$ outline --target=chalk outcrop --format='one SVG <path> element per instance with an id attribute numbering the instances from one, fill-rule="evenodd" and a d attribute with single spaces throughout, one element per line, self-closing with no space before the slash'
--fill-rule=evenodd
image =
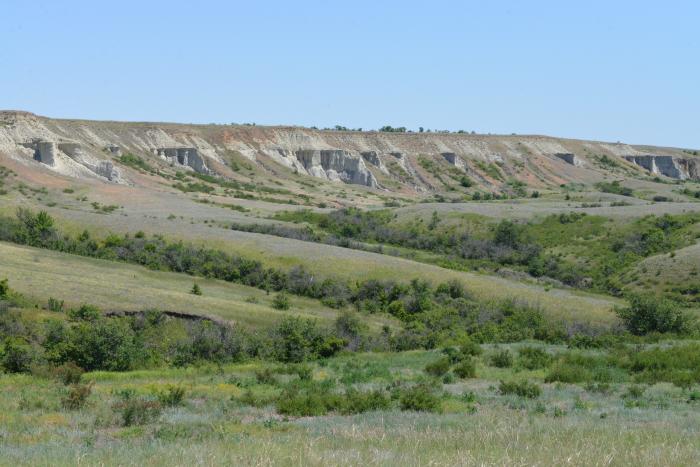
<path id="1" fill-rule="evenodd" d="M 23 146 L 34 150 L 34 159 L 47 165 L 54 166 L 56 160 L 58 147 L 55 142 L 38 140 L 28 143 L 24 143 Z"/>
<path id="2" fill-rule="evenodd" d="M 159 148 L 155 149 L 155 153 L 164 160 L 168 162 L 172 165 L 179 165 L 185 167 L 189 167 L 198 173 L 209 174 L 210 171 L 201 155 L 196 148 L 188 147 L 175 147 L 171 148 Z"/>
<path id="3" fill-rule="evenodd" d="M 458 156 L 452 152 L 446 152 L 441 154 L 444 159 L 449 163 L 455 167 L 462 170 L 466 170 L 466 165 L 463 159 Z"/>
<path id="4" fill-rule="evenodd" d="M 295 157 L 301 164 L 308 174 L 316 177 L 323 178 L 334 181 L 342 181 L 348 183 L 374 187 L 378 186 L 376 179 L 364 163 L 363 157 L 344 150 L 323 150 L 303 149 L 295 152 Z"/>
<path id="5" fill-rule="evenodd" d="M 581 167 L 585 165 L 584 162 L 573 153 L 555 153 L 554 156 L 560 159 L 569 164 L 577 167 Z"/>
<path id="6" fill-rule="evenodd" d="M 33 159 L 52 168 L 68 174 L 74 174 L 76 170 L 79 172 L 86 169 L 94 174 L 113 182 L 121 183 L 122 181 L 120 172 L 111 161 L 100 160 L 92 156 L 84 151 L 81 144 L 73 142 L 61 142 L 49 141 L 38 139 L 34 139 L 28 142 L 20 143 L 20 146 L 34 150 Z"/>
<path id="7" fill-rule="evenodd" d="M 673 179 L 684 180 L 691 179 L 700 180 L 700 160 L 688 158 L 678 158 L 667 155 L 648 155 L 629 155 L 623 157 L 628 161 L 645 169 L 651 173 L 657 175 L 663 175 Z"/>

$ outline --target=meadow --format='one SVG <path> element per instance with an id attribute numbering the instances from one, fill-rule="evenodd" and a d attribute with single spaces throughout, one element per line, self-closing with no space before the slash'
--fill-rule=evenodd
<path id="1" fill-rule="evenodd" d="M 482 354 L 474 357 L 476 375 L 461 380 L 450 370 L 440 377 L 426 373 L 426 366 L 445 357 L 441 351 L 342 355 L 301 367 L 254 361 L 238 364 L 116 373 L 100 372 L 82 374 L 81 381 L 93 388 L 79 408 L 66 408 L 65 400 L 70 389 L 59 381 L 24 375 L 0 375 L 0 422 L 3 444 L 2 465 L 74 465 L 78 464 L 159 465 L 213 465 L 217 464 L 272 465 L 467 465 L 471 464 L 668 465 L 694 465 L 700 453 L 700 393 L 662 382 L 652 384 L 636 383 L 634 375 L 622 370 L 608 383 L 592 380 L 576 383 L 544 382 L 560 354 L 572 352 L 564 347 L 525 343 L 513 345 L 484 346 Z M 297 396 L 293 407 L 278 398 L 296 384 L 300 395 L 314 386 L 336 394 L 377 391 L 385 398 L 381 403 L 356 400 L 352 408 L 318 409 L 320 402 Z M 541 348 L 553 359 L 545 368 L 527 369 L 517 349 L 525 347 Z M 504 394 L 503 382 L 527 381 L 541 390 L 540 394 Z M 498 368 L 493 360 L 496 354 L 508 350 L 514 359 L 510 367 Z M 146 416 L 129 415 L 129 404 L 153 412 Z M 410 387 L 426 387 L 424 396 L 410 396 Z M 167 397 L 178 387 L 181 397 Z"/>

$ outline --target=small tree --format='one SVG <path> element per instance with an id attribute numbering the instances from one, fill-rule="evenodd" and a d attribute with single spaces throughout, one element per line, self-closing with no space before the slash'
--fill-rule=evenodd
<path id="1" fill-rule="evenodd" d="M 690 324 L 690 320 L 687 314 L 682 311 L 676 304 L 666 299 L 658 298 L 651 294 L 633 294 L 629 296 L 630 306 L 623 308 L 616 309 L 617 314 L 631 333 L 637 335 L 643 335 L 652 332 L 658 332 L 662 333 L 669 332 L 682 333 L 687 332 Z"/>
<path id="2" fill-rule="evenodd" d="M 200 296 L 202 295 L 202 291 L 200 287 L 197 283 L 194 283 L 190 293 L 194 295 Z"/>

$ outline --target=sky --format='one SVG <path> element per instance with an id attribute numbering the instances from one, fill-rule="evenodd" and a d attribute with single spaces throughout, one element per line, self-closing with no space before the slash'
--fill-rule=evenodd
<path id="1" fill-rule="evenodd" d="M 0 109 L 20 109 L 55 118 L 216 123 L 288 124 L 323 127 L 342 126 L 371 129 L 385 125 L 507 134 L 535 134 L 700 149 L 700 1 L 429 1 L 210 1 L 88 1 L 0 0 Z"/>

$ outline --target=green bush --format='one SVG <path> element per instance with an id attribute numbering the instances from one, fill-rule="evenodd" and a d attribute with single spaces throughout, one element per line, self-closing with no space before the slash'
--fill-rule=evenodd
<path id="1" fill-rule="evenodd" d="M 0 300 L 8 299 L 9 297 L 9 291 L 10 291 L 8 279 L 4 279 L 0 280 Z"/>
<path id="2" fill-rule="evenodd" d="M 126 427 L 136 425 L 144 425 L 159 418 L 162 411 L 162 406 L 157 400 L 153 400 L 136 394 L 134 390 L 123 390 L 117 393 L 120 400 L 113 405 L 113 409 L 121 415 L 122 426 Z"/>
<path id="3" fill-rule="evenodd" d="M 401 410 L 408 411 L 441 412 L 442 408 L 441 399 L 428 387 L 424 385 L 417 385 L 402 391 L 399 398 L 399 405 Z"/>
<path id="4" fill-rule="evenodd" d="M 281 292 L 275 296 L 272 303 L 273 308 L 280 310 L 288 310 L 290 307 L 290 301 L 288 296 L 285 292 Z"/>
<path id="5" fill-rule="evenodd" d="M 200 286 L 196 283 L 194 283 L 191 289 L 190 293 L 194 295 L 200 296 L 202 295 L 202 291 Z"/>
<path id="6" fill-rule="evenodd" d="M 443 357 L 426 365 L 425 372 L 431 376 L 440 377 L 449 371 L 450 365 L 450 361 L 449 357 Z"/>
<path id="7" fill-rule="evenodd" d="M 463 379 L 476 377 L 476 368 L 473 361 L 470 357 L 469 359 L 465 359 L 458 363 L 453 369 L 453 371 L 457 377 Z"/>
<path id="8" fill-rule="evenodd" d="M 264 368 L 255 371 L 256 380 L 259 384 L 274 385 L 276 384 L 276 380 L 273 371 L 269 368 Z"/>
<path id="9" fill-rule="evenodd" d="M 460 350 L 462 355 L 466 357 L 476 356 L 481 355 L 483 351 L 480 345 L 476 342 L 468 338 L 463 340 L 460 344 Z"/>
<path id="10" fill-rule="evenodd" d="M 34 361 L 35 353 L 31 345 L 22 338 L 16 337 L 8 337 L 4 342 L 0 350 L 0 366 L 5 372 L 12 373 L 28 373 Z"/>
<path id="11" fill-rule="evenodd" d="M 272 336 L 274 343 L 274 356 L 281 361 L 291 363 L 298 363 L 307 360 L 322 357 L 330 357 L 345 347 L 346 341 L 319 328 L 315 320 L 293 317 L 285 317 L 273 332 Z"/>
<path id="12" fill-rule="evenodd" d="M 73 309 L 69 310 L 68 315 L 70 319 L 76 321 L 80 320 L 85 321 L 95 321 L 101 316 L 100 311 L 97 307 L 92 305 L 84 304 L 77 309 Z"/>
<path id="13" fill-rule="evenodd" d="M 491 365 L 498 368 L 508 368 L 512 367 L 513 363 L 513 357 L 511 353 L 508 349 L 504 349 L 499 351 L 491 356 L 490 361 Z"/>
<path id="14" fill-rule="evenodd" d="M 288 388 L 278 399 L 276 404 L 278 413 L 285 415 L 296 416 L 300 417 L 305 416 L 320 416 L 325 415 L 330 411 L 338 409 L 342 406 L 342 397 L 337 394 L 331 393 L 327 387 L 319 385 L 313 385 L 305 389 Z"/>
<path id="15" fill-rule="evenodd" d="M 690 318 L 679 306 L 669 300 L 658 298 L 651 294 L 630 294 L 629 298 L 630 306 L 623 308 L 618 308 L 616 312 L 631 333 L 637 335 L 643 335 L 652 332 L 658 332 L 663 333 L 670 332 L 682 334 L 688 331 L 690 326 Z"/>
<path id="16" fill-rule="evenodd" d="M 138 360 L 143 358 L 146 354 L 143 344 L 137 337 L 128 320 L 123 318 L 102 318 L 95 321 L 79 321 L 65 331 L 65 335 L 60 337 L 61 341 L 51 345 L 49 349 L 52 360 L 58 363 L 72 362 L 87 371 L 103 370 L 114 371 L 124 371 L 132 369 Z"/>
<path id="17" fill-rule="evenodd" d="M 499 387 L 499 394 L 506 395 L 513 394 L 521 397 L 534 399 L 541 395 L 541 388 L 537 384 L 526 381 L 516 382 L 509 382 L 501 381 Z"/>
<path id="18" fill-rule="evenodd" d="M 552 358 L 543 348 L 528 346 L 527 347 L 523 347 L 518 350 L 519 356 L 518 362 L 521 367 L 531 370 L 539 369 L 548 367 L 551 364 Z"/>
<path id="19" fill-rule="evenodd" d="M 84 370 L 72 362 L 68 362 L 54 368 L 53 368 L 51 372 L 54 378 L 58 379 L 60 381 L 65 385 L 78 384 L 80 381 Z"/>
<path id="20" fill-rule="evenodd" d="M 593 380 L 592 372 L 586 368 L 568 363 L 564 362 L 557 362 L 550 370 L 545 377 L 545 383 L 555 382 L 570 383 L 570 384 L 584 382 L 589 382 Z"/>
<path id="21" fill-rule="evenodd" d="M 52 297 L 49 297 L 47 307 L 49 311 L 56 312 L 62 312 L 64 308 L 64 302 L 63 300 L 59 300 Z"/>
<path id="22" fill-rule="evenodd" d="M 340 409 L 341 413 L 346 414 L 356 414 L 371 411 L 385 410 L 389 408 L 391 402 L 388 396 L 383 392 L 379 390 L 364 392 L 356 390 L 351 388 L 346 391 L 345 396 Z"/>
<path id="23" fill-rule="evenodd" d="M 635 380 L 651 383 L 662 381 L 672 382 L 680 387 L 688 387 L 695 383 L 700 383 L 700 344 L 695 343 L 679 344 L 668 347 L 655 347 L 640 351 L 631 352 L 626 360 L 621 361 L 620 364 L 627 366 L 631 372 L 635 374 Z"/>
<path id="24" fill-rule="evenodd" d="M 182 405 L 185 397 L 186 392 L 184 388 L 180 386 L 171 385 L 163 390 L 157 392 L 156 396 L 160 404 L 165 407 L 174 407 Z"/>

